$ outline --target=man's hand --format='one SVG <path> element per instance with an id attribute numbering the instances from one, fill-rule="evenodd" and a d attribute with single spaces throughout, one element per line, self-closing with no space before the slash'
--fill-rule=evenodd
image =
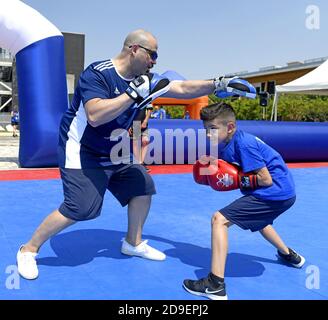
<path id="1" fill-rule="evenodd" d="M 157 74 L 149 73 L 144 75 L 141 75 L 134 79 L 129 85 L 126 92 L 135 102 L 133 108 L 137 108 L 142 109 L 148 105 L 152 101 L 158 97 L 162 95 L 168 91 L 170 87 L 170 83 L 169 79 L 163 77 Z"/>
<path id="2" fill-rule="evenodd" d="M 217 97 L 221 98 L 225 98 L 233 96 L 240 96 L 248 98 L 255 99 L 256 97 L 256 90 L 254 86 L 247 81 L 243 79 L 236 77 L 227 78 L 223 76 L 224 77 L 219 77 L 214 79 L 215 90 L 214 93 Z"/>

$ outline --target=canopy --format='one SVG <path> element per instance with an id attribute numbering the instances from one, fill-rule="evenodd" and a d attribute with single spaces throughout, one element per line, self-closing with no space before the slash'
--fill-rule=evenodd
<path id="1" fill-rule="evenodd" d="M 279 85 L 274 88 L 276 88 L 272 111 L 271 120 L 277 121 L 277 110 L 278 102 L 280 94 L 285 93 L 305 94 L 322 95 L 328 95 L 328 60 L 327 60 L 315 69 L 301 77 L 288 83 L 283 85 Z"/>

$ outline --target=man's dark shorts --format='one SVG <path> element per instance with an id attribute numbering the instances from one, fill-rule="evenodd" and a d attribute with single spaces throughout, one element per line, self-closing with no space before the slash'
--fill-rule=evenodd
<path id="1" fill-rule="evenodd" d="M 74 169 L 60 168 L 61 176 L 63 182 L 64 196 L 64 201 L 59 208 L 59 212 L 69 219 L 80 221 L 93 219 L 100 215 L 102 207 L 105 191 L 109 190 L 123 206 L 127 205 L 131 199 L 137 196 L 152 195 L 156 193 L 154 182 L 143 166 L 137 164 L 127 165 L 122 164 L 104 168 L 86 169 Z"/>
<path id="2" fill-rule="evenodd" d="M 267 226 L 272 225 L 274 220 L 281 214 L 290 208 L 296 201 L 296 197 L 291 198 L 286 200 L 274 201 L 266 200 L 262 200 L 250 195 L 248 195 L 240 198 L 230 204 L 219 211 L 226 219 L 244 229 L 249 229 L 253 232 L 261 230 Z"/>

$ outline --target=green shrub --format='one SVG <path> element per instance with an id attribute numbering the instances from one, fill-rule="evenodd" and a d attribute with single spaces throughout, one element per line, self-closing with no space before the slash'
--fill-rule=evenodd
<path id="1" fill-rule="evenodd" d="M 168 114 L 169 115 L 171 119 L 183 119 L 184 117 L 185 107 L 181 105 L 176 105 L 178 106 L 164 106 L 165 111 L 166 109 L 166 114 Z"/>
<path id="2" fill-rule="evenodd" d="M 328 97 L 325 96 L 284 94 L 280 96 L 278 107 L 278 119 L 282 121 L 296 121 L 319 122 L 328 121 Z M 225 101 L 233 106 L 236 112 L 238 120 L 270 120 L 272 109 L 273 95 L 269 101 L 268 107 L 265 108 L 266 110 L 265 116 L 263 116 L 263 108 L 259 104 L 259 99 L 249 100 L 251 99 L 235 99 L 237 100 L 227 99 L 222 100 L 212 95 L 209 97 L 210 103 L 221 101 Z"/>

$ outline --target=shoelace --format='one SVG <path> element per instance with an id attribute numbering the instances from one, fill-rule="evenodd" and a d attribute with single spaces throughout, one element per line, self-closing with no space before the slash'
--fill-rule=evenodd
<path id="1" fill-rule="evenodd" d="M 196 283 L 196 287 L 198 287 L 202 290 L 203 290 L 204 292 L 205 288 L 211 287 L 210 283 L 208 278 L 203 278 L 199 280 Z"/>
<path id="2" fill-rule="evenodd" d="M 149 246 L 147 245 L 148 241 L 149 240 L 145 240 L 141 242 L 138 246 L 138 248 L 139 248 L 148 252 L 149 250 L 148 251 Z"/>
<path id="3" fill-rule="evenodd" d="M 36 253 L 32 253 L 28 252 L 26 253 L 22 253 L 21 258 L 22 256 L 22 262 L 25 264 L 32 264 L 30 263 L 36 264 L 35 258 L 37 255 Z"/>
<path id="4" fill-rule="evenodd" d="M 290 250 L 290 255 L 291 259 L 298 260 L 299 260 L 299 255 L 295 252 L 292 250 Z"/>

